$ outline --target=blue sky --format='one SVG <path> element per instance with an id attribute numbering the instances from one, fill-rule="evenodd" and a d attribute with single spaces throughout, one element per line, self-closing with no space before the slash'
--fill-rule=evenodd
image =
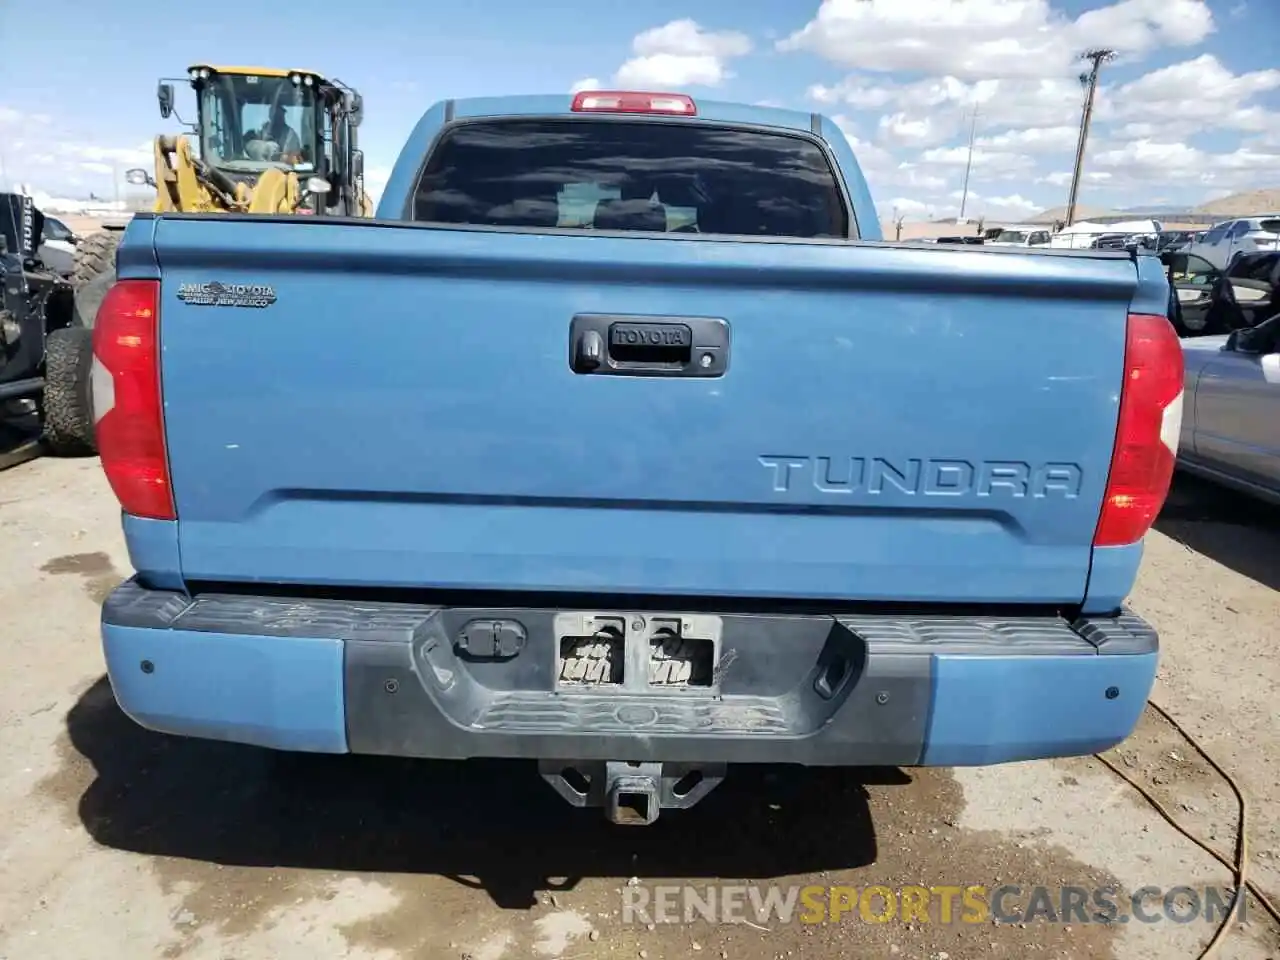
<path id="1" fill-rule="evenodd" d="M 881 210 L 919 217 L 954 213 L 963 176 L 969 116 L 978 107 L 978 139 L 967 210 L 1008 219 L 1065 201 L 1081 98 L 1074 54 L 1092 45 L 1114 45 L 1121 56 L 1105 69 L 1080 202 L 1093 206 L 1199 202 L 1243 189 L 1280 186 L 1280 74 L 1273 55 L 1280 46 L 1280 0 L 651 0 L 646 4 L 579 0 L 494 0 L 458 5 L 422 0 L 368 0 L 349 7 L 351 27 L 320 14 L 328 5 L 188 7 L 190 22 L 174 30 L 176 6 L 156 0 L 1 0 L 0 35 L 42 42 L 6 43 L 0 67 L 0 161 L 6 183 L 22 182 L 54 197 L 113 196 L 115 172 L 150 160 L 144 147 L 155 133 L 177 129 L 158 115 L 154 93 L 156 78 L 180 76 L 193 61 L 307 67 L 340 78 L 363 92 L 367 116 L 360 135 L 374 179 L 391 165 L 403 139 L 425 108 L 442 97 L 568 91 L 577 84 L 672 89 L 702 96 L 820 110 L 837 117 L 854 144 Z M 179 87 L 179 111 L 192 112 L 190 91 Z"/>

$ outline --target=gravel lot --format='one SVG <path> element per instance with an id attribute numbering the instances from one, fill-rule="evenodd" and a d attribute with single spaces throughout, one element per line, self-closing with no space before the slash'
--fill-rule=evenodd
<path id="1" fill-rule="evenodd" d="M 0 636 L 6 648 L 0 695 L 0 960 L 190 959 L 197 960 L 616 958 L 902 957 L 906 958 L 1191 958 L 1213 932 L 1207 923 L 964 925 L 844 922 L 765 929 L 744 925 L 622 923 L 622 889 L 627 883 L 966 884 L 1173 886 L 1228 883 L 1228 873 L 1168 826 L 1134 792 L 1091 758 L 971 770 L 837 772 L 742 768 L 697 808 L 643 831 L 609 827 L 597 813 L 572 811 L 524 765 L 403 763 L 362 758 L 307 758 L 283 764 L 256 750 L 163 737 L 138 729 L 117 710 L 104 674 L 97 625 L 100 600 L 129 570 L 115 505 L 96 462 L 43 459 L 0 473 Z M 1251 802 L 1251 873 L 1274 898 L 1280 889 L 1280 714 L 1273 699 L 1280 682 L 1280 517 L 1205 486 L 1180 482 L 1148 549 L 1134 603 L 1162 632 L 1162 664 L 1156 696 L 1239 779 Z M 1230 789 L 1157 718 L 1151 715 L 1115 758 L 1196 830 L 1232 850 L 1234 810 Z M 1280 957 L 1280 933 L 1256 907 L 1218 956 L 1251 960 Z"/>

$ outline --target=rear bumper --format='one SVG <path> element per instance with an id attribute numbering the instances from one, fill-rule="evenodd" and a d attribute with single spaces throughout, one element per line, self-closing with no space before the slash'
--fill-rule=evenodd
<path id="1" fill-rule="evenodd" d="M 733 614 L 685 621 L 715 624 L 710 648 L 716 664 L 705 686 L 651 687 L 647 674 L 654 617 L 623 612 L 625 672 L 620 686 L 562 689 L 556 681 L 562 637 L 578 615 L 553 610 L 444 608 L 423 605 L 211 595 L 197 597 L 146 588 L 131 580 L 115 590 L 103 607 L 102 635 L 110 679 L 120 707 L 140 725 L 158 731 L 285 750 L 449 758 L 492 757 L 704 763 L 777 762 L 811 765 L 976 765 L 1097 752 L 1124 740 L 1136 725 L 1155 679 L 1158 639 L 1154 630 L 1134 614 L 1069 622 L 1053 617 L 772 616 Z M 485 623 L 507 622 L 503 649 L 487 650 Z M 469 650 L 458 647 L 463 631 L 471 638 Z"/>

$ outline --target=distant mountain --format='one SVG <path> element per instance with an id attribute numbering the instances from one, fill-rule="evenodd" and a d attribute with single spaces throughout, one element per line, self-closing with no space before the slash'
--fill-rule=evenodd
<path id="1" fill-rule="evenodd" d="M 1194 212 L 1228 218 L 1280 212 L 1280 187 L 1249 191 L 1235 194 L 1212 201 L 1195 208 Z"/>
<path id="2" fill-rule="evenodd" d="M 1077 222 L 1084 220 L 1091 220 L 1097 218 L 1112 217 L 1116 216 L 1116 211 L 1098 207 L 1090 207 L 1077 203 L 1075 210 L 1075 218 Z M 1027 219 L 1026 223 L 1043 224 L 1049 224 L 1066 218 L 1066 207 L 1064 205 L 1045 210 Z"/>

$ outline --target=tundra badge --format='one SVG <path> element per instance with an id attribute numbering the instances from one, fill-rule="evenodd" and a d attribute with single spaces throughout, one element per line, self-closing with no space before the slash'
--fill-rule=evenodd
<path id="1" fill-rule="evenodd" d="M 214 281 L 206 283 L 185 283 L 180 285 L 177 296 L 182 302 L 196 306 L 215 306 L 265 308 L 276 302 L 276 295 L 272 286 L 257 284 L 228 284 Z"/>

